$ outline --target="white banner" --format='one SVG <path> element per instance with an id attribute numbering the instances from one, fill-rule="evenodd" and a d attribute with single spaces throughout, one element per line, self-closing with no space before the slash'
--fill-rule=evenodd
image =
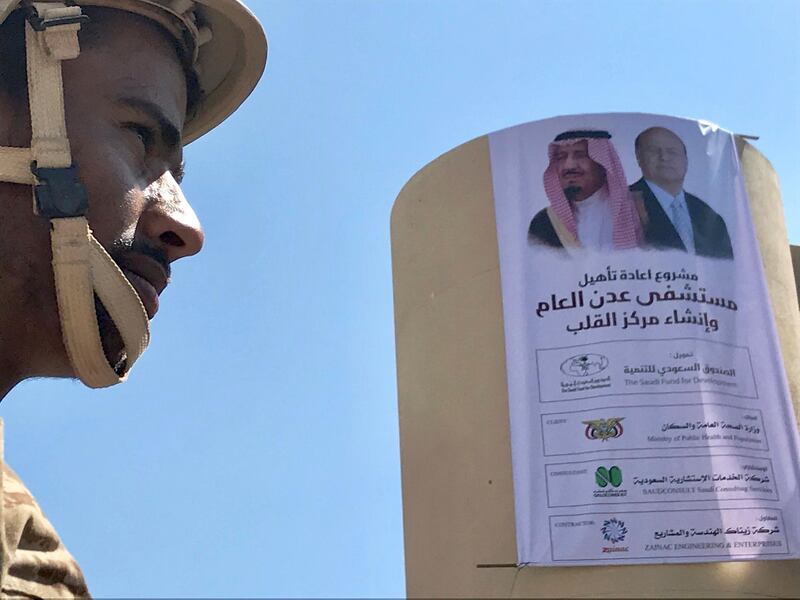
<path id="1" fill-rule="evenodd" d="M 519 564 L 543 565 L 750 560 L 800 557 L 800 445 L 733 136 L 708 123 L 653 115 L 600 114 L 553 118 L 490 134 L 490 143 L 504 310 Z"/>

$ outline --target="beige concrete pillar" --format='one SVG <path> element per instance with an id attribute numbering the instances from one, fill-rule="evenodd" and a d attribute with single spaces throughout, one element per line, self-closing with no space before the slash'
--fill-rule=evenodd
<path id="1" fill-rule="evenodd" d="M 796 416 L 800 413 L 800 372 L 797 367 L 800 363 L 800 312 L 798 308 L 798 293 L 777 175 L 768 160 L 750 144 L 738 137 L 737 145 L 750 203 L 751 213 L 758 240 L 771 302 L 779 334 L 785 369 L 787 373 Z M 800 585 L 797 591 L 800 596 Z"/>
<path id="2" fill-rule="evenodd" d="M 629 566 L 517 568 L 508 407 L 502 310 L 488 138 L 484 136 L 454 149 L 426 166 L 407 183 L 394 204 L 391 222 L 407 586 L 408 596 L 519 597 L 800 597 L 800 561 L 773 561 Z M 786 366 L 797 365 L 800 354 L 800 315 L 777 179 L 767 160 L 743 140 L 738 144 L 767 275 L 772 303 L 781 332 L 781 345 Z M 800 395 L 800 370 L 787 368 L 796 411 Z"/>

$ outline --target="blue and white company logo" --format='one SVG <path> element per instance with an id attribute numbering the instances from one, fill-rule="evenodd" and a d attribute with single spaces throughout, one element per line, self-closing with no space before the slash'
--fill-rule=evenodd
<path id="1" fill-rule="evenodd" d="M 580 354 L 567 359 L 561 364 L 560 369 L 563 374 L 573 377 L 587 377 L 598 374 L 606 369 L 610 363 L 606 356 L 598 354 Z"/>
<path id="2" fill-rule="evenodd" d="M 625 540 L 625 536 L 629 532 L 625 526 L 624 522 L 615 518 L 610 518 L 612 519 L 605 520 L 601 529 L 604 540 L 616 544 Z"/>

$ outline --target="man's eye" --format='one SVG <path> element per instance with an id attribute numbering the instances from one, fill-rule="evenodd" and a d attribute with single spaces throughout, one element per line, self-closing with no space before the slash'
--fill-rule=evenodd
<path id="1" fill-rule="evenodd" d="M 152 130 L 145 126 L 137 124 L 127 124 L 125 127 L 135 135 L 137 136 L 144 147 L 146 149 L 150 148 L 154 139 L 154 134 Z"/>

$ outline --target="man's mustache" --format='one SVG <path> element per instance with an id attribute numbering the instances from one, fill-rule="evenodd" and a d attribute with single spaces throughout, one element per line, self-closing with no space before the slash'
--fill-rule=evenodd
<path id="1" fill-rule="evenodd" d="M 119 266 L 124 267 L 126 263 L 126 257 L 135 254 L 140 254 L 151 258 L 163 268 L 168 280 L 171 275 L 171 269 L 170 262 L 166 253 L 164 250 L 146 241 L 139 239 L 126 239 L 116 241 L 109 249 L 109 254 Z"/>
<path id="2" fill-rule="evenodd" d="M 581 169 L 568 169 L 570 170 L 565 170 L 561 172 L 561 177 L 566 177 L 571 175 L 575 175 L 579 176 L 584 175 L 585 172 Z"/>

